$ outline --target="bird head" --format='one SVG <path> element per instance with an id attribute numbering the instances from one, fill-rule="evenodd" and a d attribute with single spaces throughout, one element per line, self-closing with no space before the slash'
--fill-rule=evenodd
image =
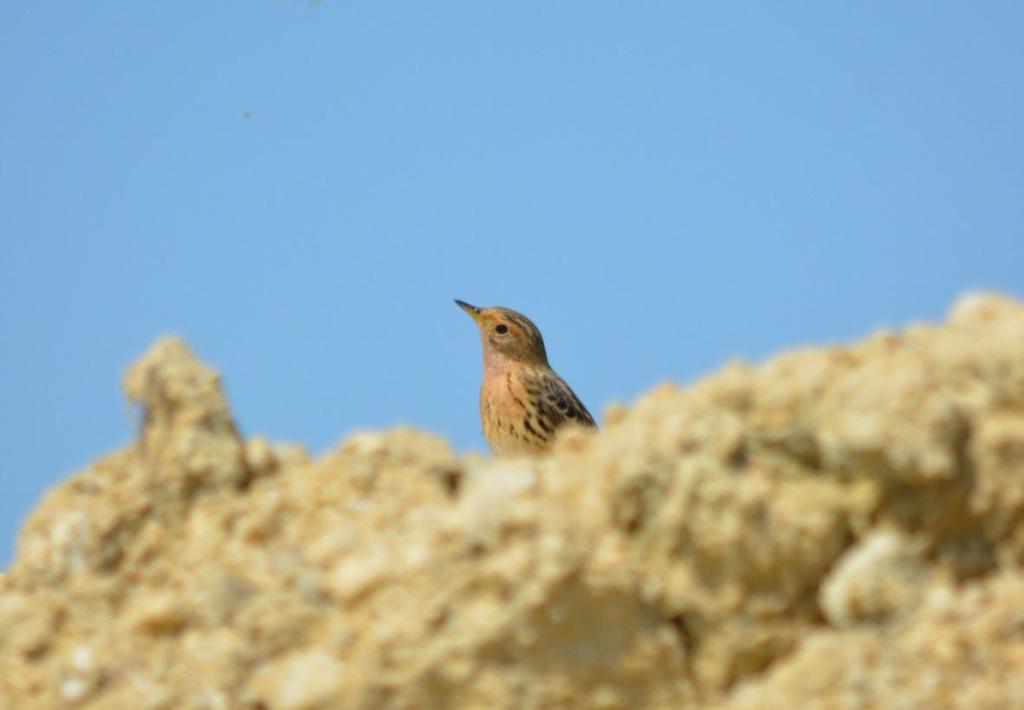
<path id="1" fill-rule="evenodd" d="M 455 303 L 474 319 L 480 332 L 484 353 L 485 365 L 501 359 L 530 364 L 547 364 L 546 350 L 540 331 L 529 319 L 517 312 L 501 307 L 477 307 L 456 299 Z"/>

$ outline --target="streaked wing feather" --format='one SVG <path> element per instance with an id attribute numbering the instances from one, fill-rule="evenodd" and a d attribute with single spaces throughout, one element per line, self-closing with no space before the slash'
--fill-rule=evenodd
<path id="1" fill-rule="evenodd" d="M 597 427 L 593 417 L 568 385 L 553 372 L 545 374 L 541 381 L 543 397 L 546 405 L 542 410 L 551 417 L 553 426 L 558 426 L 571 420 L 588 427 Z"/>

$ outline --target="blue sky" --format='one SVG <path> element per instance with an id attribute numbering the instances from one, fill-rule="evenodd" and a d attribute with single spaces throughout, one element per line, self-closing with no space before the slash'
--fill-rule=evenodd
<path id="1" fill-rule="evenodd" d="M 447 436 L 459 450 L 484 449 L 475 407 L 481 359 L 474 326 L 451 299 L 513 307 L 534 319 L 545 334 L 551 361 L 597 416 L 610 401 L 629 401 L 662 380 L 691 381 L 736 356 L 757 360 L 791 346 L 856 339 L 877 327 L 940 319 L 957 293 L 982 287 L 1024 295 L 1024 5 L 1015 2 L 781 3 L 381 3 L 181 0 L 171 3 L 3 3 L 0 13 L 0 333 L 0 429 L 3 433 L 0 568 L 8 562 L 17 528 L 47 487 L 131 438 L 131 417 L 118 387 L 122 370 L 160 334 L 181 333 L 205 360 L 222 371 L 242 430 L 323 450 L 354 430 L 408 423 Z"/>

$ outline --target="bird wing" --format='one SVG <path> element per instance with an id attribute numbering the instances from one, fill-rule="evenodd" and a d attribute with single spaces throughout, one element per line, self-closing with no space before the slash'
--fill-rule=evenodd
<path id="1" fill-rule="evenodd" d="M 540 387 L 538 409 L 541 416 L 549 420 L 550 424 L 556 427 L 566 422 L 573 421 L 588 427 L 596 427 L 596 423 L 589 412 L 572 390 L 556 373 L 548 371 L 540 379 Z"/>

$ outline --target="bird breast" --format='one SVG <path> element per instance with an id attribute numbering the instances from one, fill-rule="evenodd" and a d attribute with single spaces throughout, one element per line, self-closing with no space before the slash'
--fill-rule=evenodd
<path id="1" fill-rule="evenodd" d="M 481 389 L 480 409 L 484 433 L 494 454 L 536 453 L 546 448 L 550 438 L 536 420 L 537 415 L 521 374 L 508 367 L 493 368 L 486 373 Z"/>

